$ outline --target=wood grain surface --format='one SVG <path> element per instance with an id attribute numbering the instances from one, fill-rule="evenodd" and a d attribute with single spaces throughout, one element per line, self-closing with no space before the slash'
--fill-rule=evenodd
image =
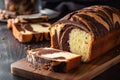
<path id="1" fill-rule="evenodd" d="M 50 79 L 55 80 L 53 79 L 57 80 L 55 79 L 66 80 L 90 80 L 101 73 L 108 69 L 114 65 L 120 62 L 120 46 L 117 47 L 111 50 L 104 55 L 103 55 L 88 63 L 81 63 L 78 69 L 76 70 L 71 71 L 67 73 L 61 73 L 53 72 L 41 69 L 42 70 L 40 70 L 33 68 L 33 66 L 28 62 L 27 62 L 26 58 L 20 60 L 12 64 L 11 65 L 11 74 L 12 72 L 15 76 L 16 75 L 27 78 L 33 80 L 33 79 L 35 80 Z"/>

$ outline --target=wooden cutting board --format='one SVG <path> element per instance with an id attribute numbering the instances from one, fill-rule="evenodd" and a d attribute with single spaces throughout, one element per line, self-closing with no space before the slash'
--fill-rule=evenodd
<path id="1" fill-rule="evenodd" d="M 120 45 L 119 48 L 115 48 L 112 50 L 111 50 L 104 55 L 101 56 L 91 62 L 87 63 L 81 63 L 78 69 L 72 71 L 67 73 L 61 73 L 53 72 L 45 70 L 40 70 L 33 68 L 31 64 L 28 62 L 27 62 L 26 58 L 24 58 L 16 62 L 11 64 L 11 73 L 13 73 L 15 75 L 23 77 L 28 79 L 37 80 L 51 80 L 55 79 L 56 80 L 56 79 L 67 80 L 88 80 L 93 78 L 103 72 L 111 67 L 116 64 L 120 62 Z"/>

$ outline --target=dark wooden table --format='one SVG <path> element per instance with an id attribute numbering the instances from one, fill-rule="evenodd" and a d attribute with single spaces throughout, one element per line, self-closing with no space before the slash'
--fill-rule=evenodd
<path id="1" fill-rule="evenodd" d="M 26 57 L 26 47 L 32 48 L 45 47 L 47 46 L 48 47 L 50 46 L 50 42 L 49 41 L 45 41 L 36 43 L 20 43 L 14 38 L 12 33 L 11 30 L 8 30 L 6 24 L 7 23 L 1 22 L 0 23 L 0 80 L 27 80 L 25 79 L 24 78 L 12 75 L 10 71 L 10 67 L 11 63 L 15 62 L 15 61 L 19 60 L 24 57 Z M 112 67 L 98 76 L 93 79 L 94 80 L 120 80 L 120 63 L 118 63 L 118 64 Z M 3 8 L 3 2 L 4 1 L 0 0 L 0 8 Z"/>

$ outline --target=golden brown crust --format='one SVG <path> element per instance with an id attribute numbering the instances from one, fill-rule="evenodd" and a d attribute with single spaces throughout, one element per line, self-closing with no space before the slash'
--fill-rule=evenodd
<path id="1" fill-rule="evenodd" d="M 86 62 L 90 61 L 103 54 L 104 54 L 109 50 L 115 47 L 116 45 L 117 47 L 120 43 L 120 38 L 119 33 L 120 35 L 120 29 L 117 29 L 113 30 L 104 36 L 100 38 L 98 38 L 98 39 L 93 41 L 92 46 L 90 53 L 90 54 L 89 58 Z"/>
<path id="2" fill-rule="evenodd" d="M 13 24 L 12 29 L 13 34 L 16 39 L 20 42 L 30 42 L 32 38 L 33 35 L 31 34 L 23 34 L 17 29 L 16 25 Z"/>
<path id="3" fill-rule="evenodd" d="M 8 29 L 12 29 L 12 26 L 14 26 L 14 24 L 19 22 L 20 21 L 16 18 L 17 19 L 8 19 L 7 22 L 7 27 Z"/>

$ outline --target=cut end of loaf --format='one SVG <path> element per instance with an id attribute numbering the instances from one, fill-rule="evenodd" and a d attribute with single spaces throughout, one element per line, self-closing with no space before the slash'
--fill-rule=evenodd
<path id="1" fill-rule="evenodd" d="M 82 60 L 85 61 L 86 61 L 87 58 L 88 60 L 89 54 L 88 54 L 90 51 L 90 47 L 92 40 L 92 38 L 90 34 L 85 32 L 86 31 L 83 31 L 79 29 L 73 29 L 69 35 L 69 39 L 68 43 L 69 41 L 70 51 L 73 53 L 78 54 L 82 56 Z"/>
<path id="2" fill-rule="evenodd" d="M 50 47 L 60 49 L 65 51 L 69 51 L 75 54 L 81 55 L 82 57 L 82 61 L 85 62 L 89 60 L 89 58 L 90 54 L 88 53 L 92 53 L 90 51 L 92 42 L 93 38 L 92 40 L 92 35 L 89 33 L 85 31 L 78 28 L 73 28 L 72 30 L 72 28 L 68 31 L 70 32 L 65 32 L 66 31 L 64 27 L 66 25 L 64 24 L 57 24 L 59 25 L 55 25 L 54 28 L 51 29 L 52 35 L 53 35 L 54 35 L 54 39 L 53 36 L 51 37 L 52 38 L 51 42 L 52 41 L 51 45 L 53 45 Z M 62 32 L 61 31 L 62 28 L 64 28 L 64 32 Z M 71 27 L 69 26 L 68 26 L 69 28 Z M 61 34 L 59 33 L 61 32 Z M 66 45 L 67 43 L 67 47 Z M 68 35 L 65 35 L 66 34 Z"/>

